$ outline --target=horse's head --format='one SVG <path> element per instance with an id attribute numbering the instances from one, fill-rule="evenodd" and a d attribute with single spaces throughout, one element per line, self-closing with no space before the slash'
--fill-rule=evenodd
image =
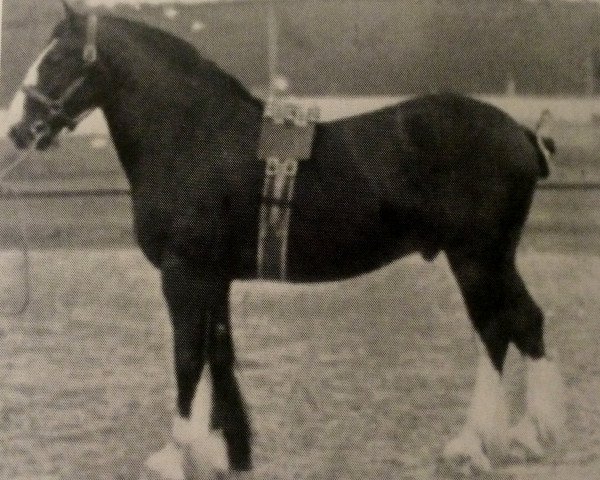
<path id="1" fill-rule="evenodd" d="M 98 66 L 96 40 L 97 18 L 94 14 L 78 14 L 65 2 L 67 18 L 58 24 L 49 43 L 28 71 L 22 86 L 12 103 L 9 112 L 17 122 L 10 129 L 9 136 L 18 148 L 27 148 L 34 145 L 38 150 L 47 148 L 58 133 L 64 128 L 74 129 L 81 118 L 98 105 Z"/>

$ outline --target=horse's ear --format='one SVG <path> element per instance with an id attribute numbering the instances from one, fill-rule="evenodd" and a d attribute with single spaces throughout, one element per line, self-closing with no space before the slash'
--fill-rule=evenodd
<path id="1" fill-rule="evenodd" d="M 72 26 L 78 26 L 81 22 L 81 18 L 85 11 L 86 7 L 85 2 L 75 2 L 72 0 L 60 0 L 63 5 L 67 19 Z"/>
<path id="2" fill-rule="evenodd" d="M 77 16 L 77 15 L 73 6 L 66 0 L 60 0 L 63 5 L 67 19 L 71 22 L 74 23 Z"/>

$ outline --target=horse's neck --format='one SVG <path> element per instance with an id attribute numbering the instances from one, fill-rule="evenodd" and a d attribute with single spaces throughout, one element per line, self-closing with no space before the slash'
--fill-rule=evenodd
<path id="1" fill-rule="evenodd" d="M 109 94 L 102 107 L 116 148 L 125 171 L 133 186 L 140 170 L 144 168 L 153 169 L 154 154 L 173 147 L 172 156 L 186 148 L 186 142 L 193 143 L 193 148 L 199 151 L 209 135 L 218 134 L 218 129 L 227 126 L 222 124 L 225 117 L 230 116 L 235 112 L 243 111 L 250 115 L 260 115 L 261 106 L 258 102 L 235 91 L 224 88 L 219 89 L 219 95 L 215 97 L 213 90 L 194 87 L 194 79 L 183 76 L 133 65 L 122 65 L 109 75 L 115 86 L 108 85 Z M 170 78 L 161 77 L 162 73 Z"/>

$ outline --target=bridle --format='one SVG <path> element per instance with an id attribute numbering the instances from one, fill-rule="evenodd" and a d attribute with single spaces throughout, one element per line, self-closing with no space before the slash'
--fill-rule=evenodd
<path id="1" fill-rule="evenodd" d="M 31 133 L 36 137 L 40 138 L 47 134 L 51 131 L 51 123 L 56 120 L 60 120 L 69 130 L 73 130 L 82 120 L 90 114 L 93 108 L 87 109 L 75 116 L 67 114 L 65 106 L 71 98 L 82 86 L 88 77 L 88 73 L 97 61 L 97 47 L 96 42 L 98 17 L 94 14 L 88 14 L 86 22 L 86 42 L 83 48 L 82 56 L 84 63 L 84 72 L 71 82 L 60 96 L 55 99 L 51 98 L 36 86 L 29 85 L 25 85 L 21 87 L 26 97 L 31 99 L 47 108 L 49 113 L 45 120 L 37 120 L 31 127 Z"/>

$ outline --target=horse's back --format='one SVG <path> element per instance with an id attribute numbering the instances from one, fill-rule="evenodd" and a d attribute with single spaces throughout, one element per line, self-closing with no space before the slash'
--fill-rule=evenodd
<path id="1" fill-rule="evenodd" d="M 290 244 L 290 255 L 298 254 L 297 265 L 310 265 L 317 271 L 330 268 L 333 276 L 345 276 L 341 270 L 347 268 L 350 274 L 368 270 L 407 253 L 419 251 L 428 257 L 453 242 L 471 241 L 470 236 L 478 236 L 490 244 L 496 244 L 520 228 L 528 207 L 538 171 L 536 152 L 521 126 L 499 109 L 479 101 L 451 94 L 422 97 L 362 115 L 319 125 L 315 138 L 313 158 L 303 163 L 299 173 Z"/>

